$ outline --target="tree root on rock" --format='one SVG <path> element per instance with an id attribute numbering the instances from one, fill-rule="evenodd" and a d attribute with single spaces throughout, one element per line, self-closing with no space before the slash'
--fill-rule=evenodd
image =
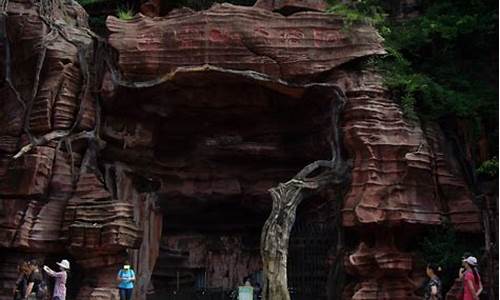
<path id="1" fill-rule="evenodd" d="M 16 153 L 13 157 L 13 159 L 17 159 L 33 149 L 33 147 L 40 146 L 44 145 L 53 140 L 60 139 L 65 139 L 65 141 L 70 143 L 76 140 L 81 139 L 97 139 L 94 131 L 84 131 L 74 134 L 70 134 L 70 130 L 62 130 L 58 131 L 53 131 L 44 135 L 39 138 L 34 137 L 32 142 L 22 147 L 19 152 Z"/>

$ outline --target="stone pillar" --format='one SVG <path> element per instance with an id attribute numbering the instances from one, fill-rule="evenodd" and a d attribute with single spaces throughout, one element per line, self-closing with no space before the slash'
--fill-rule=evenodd
<path id="1" fill-rule="evenodd" d="M 348 256 L 346 263 L 346 269 L 358 279 L 358 285 L 349 287 L 351 291 L 345 293 L 354 299 L 412 299 L 415 288 L 408 279 L 409 275 L 413 270 L 412 254 L 402 252 L 397 246 L 396 241 L 408 243 L 405 233 L 398 229 L 404 228 L 418 235 L 424 225 L 441 225 L 443 217 L 447 217 L 458 231 L 476 232 L 480 230 L 480 214 L 452 152 L 447 150 L 444 137 L 437 125 L 429 124 L 423 127 L 418 121 L 406 118 L 400 106 L 391 99 L 388 92 L 383 86 L 381 77 L 369 71 L 360 71 L 351 73 L 339 72 L 331 79 L 343 88 L 348 99 L 343 116 L 344 143 L 349 155 L 353 158 L 352 181 L 350 190 L 344 200 L 343 212 L 343 226 L 359 232 L 361 236 L 357 250 Z"/>

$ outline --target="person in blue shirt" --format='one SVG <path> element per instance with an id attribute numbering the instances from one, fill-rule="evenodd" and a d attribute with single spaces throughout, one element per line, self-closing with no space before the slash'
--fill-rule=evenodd
<path id="1" fill-rule="evenodd" d="M 119 287 L 120 300 L 131 300 L 132 298 L 132 294 L 134 286 L 135 277 L 135 273 L 131 268 L 130 263 L 126 262 L 122 269 L 120 269 L 117 275 L 117 279 L 119 282 L 118 289 Z"/>

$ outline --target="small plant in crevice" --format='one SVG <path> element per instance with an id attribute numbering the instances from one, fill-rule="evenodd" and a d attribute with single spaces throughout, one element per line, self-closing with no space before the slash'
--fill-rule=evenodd
<path id="1" fill-rule="evenodd" d="M 117 10 L 117 17 L 121 20 L 131 20 L 134 16 L 135 14 L 132 8 L 126 7 L 119 7 Z"/>

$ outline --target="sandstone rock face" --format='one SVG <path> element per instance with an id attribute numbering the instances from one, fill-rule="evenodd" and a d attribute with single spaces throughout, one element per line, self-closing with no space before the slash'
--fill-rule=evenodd
<path id="1" fill-rule="evenodd" d="M 351 188 L 344 201 L 343 214 L 343 226 L 363 231 L 359 247 L 346 260 L 347 271 L 361 278 L 359 285 L 353 288 L 352 299 L 412 299 L 413 286 L 406 279 L 416 275 L 411 274 L 415 261 L 411 253 L 405 253 L 396 245 L 408 245 L 414 237 L 419 235 L 418 227 L 424 225 L 438 225 L 446 216 L 457 230 L 469 232 L 479 232 L 481 228 L 479 211 L 472 201 L 473 196 L 463 178 L 460 168 L 447 146 L 443 135 L 436 124 L 420 124 L 404 118 L 401 108 L 387 96 L 387 92 L 382 85 L 381 78 L 369 72 L 361 72 L 355 73 L 341 72 L 332 76 L 333 80 L 342 86 L 349 100 L 344 111 L 344 140 L 346 148 L 354 158 Z"/>
<path id="2" fill-rule="evenodd" d="M 264 10 L 246 7 L 240 7 L 227 4 L 213 5 L 209 10 L 198 12 L 187 10 L 177 10 L 161 19 L 152 19 L 140 15 L 129 21 L 122 21 L 113 17 L 108 18 L 107 25 L 112 34 L 109 39 L 112 46 L 119 50 L 119 63 L 124 79 L 140 81 L 156 79 L 158 75 L 171 73 L 180 67 L 195 67 L 207 64 L 235 70 L 251 70 L 277 78 L 290 79 L 309 76 L 330 70 L 339 65 L 358 57 L 384 53 L 379 35 L 371 28 L 367 26 L 355 27 L 348 35 L 343 29 L 343 19 L 319 12 L 302 12 L 286 17 Z"/>
<path id="3" fill-rule="evenodd" d="M 75 1 L 60 7 L 52 1 L 9 1 L 1 10 L 1 41 L 0 46 L 2 70 L 0 82 L 0 120 L 0 192 L 2 251 L 1 299 L 11 299 L 11 292 L 16 276 L 16 266 L 21 260 L 36 257 L 47 263 L 70 257 L 72 266 L 81 271 L 74 274 L 82 281 L 74 284 L 69 294 L 77 293 L 79 299 L 96 299 L 105 294 L 116 294 L 115 284 L 110 274 L 115 275 L 117 264 L 123 261 L 126 249 L 139 247 L 142 233 L 134 222 L 134 206 L 125 199 L 114 198 L 106 189 L 95 160 L 97 153 L 96 148 L 92 146 L 98 124 L 96 113 L 96 83 L 99 79 L 92 58 L 97 50 L 96 41 L 89 32 L 86 13 Z M 27 145 L 31 145 L 25 153 L 19 149 Z M 105 269 L 111 267 L 107 276 Z M 13 158 L 17 152 L 20 158 Z"/>
<path id="4" fill-rule="evenodd" d="M 344 112 L 345 145 L 354 158 L 352 188 L 346 198 L 343 210 L 345 226 L 384 222 L 389 226 L 403 222 L 418 224 L 439 224 L 442 217 L 447 216 L 457 229 L 465 231 L 476 232 L 480 230 L 479 211 L 472 201 L 472 194 L 464 180 L 458 163 L 450 153 L 443 135 L 435 124 L 420 124 L 406 120 L 400 107 L 387 97 L 387 92 L 382 86 L 381 78 L 367 72 L 356 74 L 339 73 L 334 80 L 343 86 L 349 100 Z"/>
<path id="5" fill-rule="evenodd" d="M 88 30 L 85 12 L 76 4 L 38 8 L 38 1 L 9 1 L 5 13 L 0 15 L 0 54 L 0 205 L 0 299 L 8 299 L 16 274 L 16 264 L 30 254 L 50 263 L 54 258 L 71 257 L 78 283 L 70 283 L 69 291 L 76 299 L 117 299 L 116 272 L 127 257 L 134 266 L 138 280 L 135 298 L 146 299 L 148 293 L 167 293 L 180 287 L 233 288 L 247 276 L 257 277 L 261 268 L 258 238 L 271 204 L 268 189 L 290 178 L 311 161 L 331 158 L 330 142 L 333 131 L 331 101 L 342 97 L 346 102 L 342 116 L 343 145 L 352 164 L 350 188 L 342 204 L 342 226 L 356 237 L 356 248 L 344 258 L 346 269 L 356 280 L 344 287 L 344 299 L 414 299 L 412 281 L 423 276 L 415 268 L 418 258 L 404 247 L 427 226 L 439 225 L 446 216 L 459 231 L 476 232 L 480 229 L 479 213 L 459 165 L 438 125 L 406 120 L 399 105 L 390 97 L 377 74 L 364 70 L 352 70 L 357 60 L 385 53 L 380 36 L 370 26 L 358 25 L 343 31 L 343 19 L 321 12 L 325 7 L 323 1 L 259 1 L 254 8 L 219 4 L 205 11 L 178 10 L 154 19 L 140 14 L 128 22 L 108 17 L 109 42 L 117 53 L 117 65 Z M 336 201 L 335 197 L 322 195 L 314 201 Z M 149 15 L 159 15 L 152 7 Z"/>

